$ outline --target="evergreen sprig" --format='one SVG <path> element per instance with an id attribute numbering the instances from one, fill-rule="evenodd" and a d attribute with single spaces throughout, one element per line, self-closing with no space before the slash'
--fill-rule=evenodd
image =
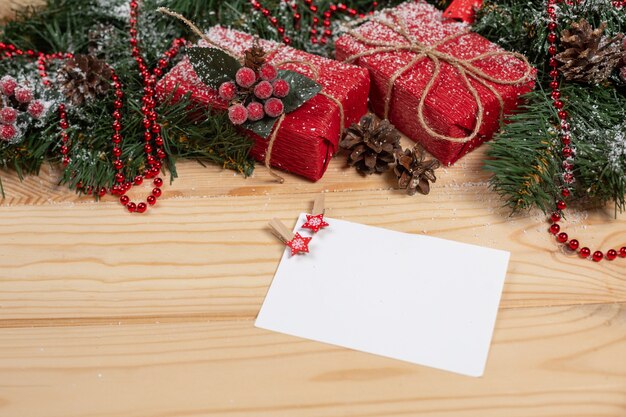
<path id="1" fill-rule="evenodd" d="M 517 113 L 509 117 L 508 124 L 504 127 L 490 147 L 488 154 L 491 159 L 486 161 L 486 169 L 493 173 L 492 187 L 505 197 L 508 205 L 515 211 L 538 207 L 547 212 L 553 209 L 555 196 L 559 195 L 558 185 L 564 181 L 560 176 L 562 160 L 556 121 L 557 115 L 547 94 L 540 89 L 525 96 L 526 104 L 521 107 Z M 624 110 L 626 106 L 626 97 L 602 86 L 591 87 L 578 85 L 567 85 L 562 88 L 562 94 L 569 102 L 568 111 L 571 116 L 572 146 L 576 151 L 574 196 L 578 201 L 594 204 L 603 204 L 613 200 L 620 211 L 626 208 L 626 162 Z"/>
<path id="2" fill-rule="evenodd" d="M 550 81 L 547 64 L 548 48 L 545 12 L 545 0 L 487 0 L 479 14 L 474 30 L 505 48 L 525 54 L 538 69 L 538 82 L 540 89 L 525 96 L 526 102 L 515 115 L 508 117 L 507 124 L 495 137 L 490 146 L 489 155 L 492 159 L 486 162 L 486 168 L 493 173 L 492 187 L 499 192 L 514 211 L 536 207 L 546 211 L 553 209 L 555 200 L 560 194 L 558 186 L 564 179 L 559 177 L 562 160 L 557 143 L 557 116 L 548 93 L 540 88 L 547 86 Z M 576 149 L 575 172 L 576 179 L 574 197 L 577 201 L 595 205 L 613 201 L 618 210 L 625 210 L 626 176 L 626 163 L 623 157 L 626 110 L 626 87 L 615 73 L 609 81 L 600 86 L 577 84 L 562 84 L 561 89 L 571 121 L 573 145 Z M 626 30 L 626 11 L 616 9 L 609 0 L 583 0 L 572 5 L 559 4 L 559 29 L 567 28 L 572 22 L 585 18 L 595 27 L 606 21 L 606 35 L 611 36 Z"/>

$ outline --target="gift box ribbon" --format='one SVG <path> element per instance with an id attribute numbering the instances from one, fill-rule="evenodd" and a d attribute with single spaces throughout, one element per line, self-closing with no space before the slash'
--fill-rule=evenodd
<path id="1" fill-rule="evenodd" d="M 504 103 L 502 96 L 489 82 L 502 85 L 520 85 L 530 81 L 534 69 L 524 55 L 517 53 L 505 51 L 493 51 L 484 53 L 468 59 L 463 59 L 437 49 L 443 45 L 468 34 L 469 30 L 461 31 L 446 37 L 441 40 L 429 45 L 420 42 L 409 31 L 405 20 L 392 11 L 386 11 L 376 16 L 372 16 L 361 19 L 355 23 L 353 27 L 366 22 L 370 22 L 382 25 L 401 37 L 403 41 L 385 41 L 367 38 L 353 29 L 348 30 L 347 34 L 362 44 L 373 48 L 348 57 L 345 61 L 351 63 L 360 58 L 381 53 L 411 52 L 416 54 L 410 61 L 391 76 L 384 100 L 384 117 L 388 118 L 391 100 L 396 80 L 424 59 L 430 59 L 434 65 L 434 70 L 420 97 L 417 115 L 418 122 L 430 135 L 438 139 L 460 143 L 466 143 L 474 139 L 478 136 L 485 114 L 484 107 L 478 92 L 470 81 L 470 77 L 486 88 L 497 98 L 500 105 L 500 118 L 503 119 Z M 442 62 L 449 64 L 455 69 L 474 98 L 478 109 L 475 126 L 470 135 L 461 138 L 444 135 L 433 130 L 424 117 L 425 101 L 439 77 Z M 525 64 L 526 68 L 524 75 L 514 80 L 502 79 L 489 75 L 473 64 L 490 57 L 506 57 L 517 58 Z M 392 20 L 382 18 L 383 15 L 388 17 Z"/>
<path id="2" fill-rule="evenodd" d="M 192 22 L 182 15 L 164 7 L 159 7 L 158 11 L 176 18 L 183 22 L 203 40 L 210 45 L 225 52 L 242 63 L 244 57 L 238 55 L 232 50 L 217 44 L 210 39 Z M 272 151 L 282 124 L 285 119 L 285 114 L 282 114 L 276 124 L 270 137 L 265 157 L 264 164 L 270 174 L 282 184 L 284 182 L 284 178 L 274 172 L 270 166 Z M 317 68 L 310 62 L 302 60 L 286 60 L 273 64 L 278 67 L 290 64 L 304 66 L 312 72 L 313 76 L 309 77 L 315 81 L 319 80 L 319 73 Z M 345 128 L 345 113 L 344 108 L 340 100 L 324 91 L 320 91 L 319 94 L 334 102 L 338 106 L 340 114 L 340 134 L 342 134 Z M 279 53 L 287 47 L 284 45 L 278 45 L 277 47 L 267 52 L 266 55 L 268 61 L 274 60 Z"/>

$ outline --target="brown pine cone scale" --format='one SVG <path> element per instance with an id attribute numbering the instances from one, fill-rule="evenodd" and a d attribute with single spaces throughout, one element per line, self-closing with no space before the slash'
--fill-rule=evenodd
<path id="1" fill-rule="evenodd" d="M 354 166 L 362 175 L 369 175 L 375 173 L 379 174 L 390 170 L 393 165 L 396 161 L 396 154 L 400 149 L 400 134 L 388 120 L 379 121 L 375 116 L 368 114 L 362 118 L 359 124 L 353 124 L 346 132 L 340 144 L 342 148 L 346 149 L 349 153 L 347 162 L 350 166 Z"/>

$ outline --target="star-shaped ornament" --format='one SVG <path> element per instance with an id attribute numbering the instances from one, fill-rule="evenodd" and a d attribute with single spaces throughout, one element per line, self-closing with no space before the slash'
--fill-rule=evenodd
<path id="1" fill-rule="evenodd" d="M 316 215 L 306 215 L 307 220 L 302 226 L 302 228 L 306 228 L 311 230 L 316 233 L 323 228 L 330 226 L 324 219 L 324 213 Z"/>
<path id="2" fill-rule="evenodd" d="M 288 242 L 286 244 L 291 250 L 291 256 L 296 255 L 300 253 L 309 253 L 309 248 L 308 246 L 312 238 L 308 237 L 303 237 L 297 232 L 294 237 Z"/>

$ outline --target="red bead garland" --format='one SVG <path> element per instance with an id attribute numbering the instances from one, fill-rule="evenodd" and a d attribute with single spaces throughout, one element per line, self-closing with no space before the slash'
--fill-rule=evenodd
<path id="1" fill-rule="evenodd" d="M 348 8 L 344 3 L 331 4 L 328 10 L 323 13 L 322 30 L 318 29 L 320 23 L 319 12 L 319 7 L 314 4 L 313 0 L 303 0 L 305 5 L 313 15 L 312 22 L 309 32 L 310 34 L 310 40 L 313 45 L 317 43 L 326 44 L 332 35 L 331 24 L 332 15 L 338 12 L 342 12 L 354 17 L 358 16 L 361 18 L 365 17 L 365 13 L 359 13 L 356 9 Z M 278 34 L 282 36 L 283 43 L 287 45 L 291 44 L 291 39 L 285 35 L 285 27 L 281 26 L 277 18 L 271 14 L 271 11 L 263 6 L 259 0 L 250 0 L 250 3 L 254 9 L 260 11 L 276 29 Z M 298 27 L 302 17 L 298 10 L 297 2 L 292 0 L 283 0 L 291 6 L 293 13 L 294 26 Z M 372 8 L 378 7 L 378 1 L 372 1 Z M 372 15 L 373 9 L 370 13 Z"/>
<path id="2" fill-rule="evenodd" d="M 142 108 L 144 132 L 144 150 L 149 168 L 144 171 L 143 176 L 136 176 L 132 182 L 127 181 L 123 173 L 124 164 L 120 158 L 122 153 L 121 146 L 122 137 L 120 131 L 122 130 L 120 110 L 123 106 L 122 98 L 124 96 L 121 83 L 116 74 L 112 78 L 114 84 L 116 96 L 113 127 L 114 133 L 112 138 L 113 146 L 112 153 L 115 159 L 113 164 L 117 172 L 115 178 L 117 184 L 112 187 L 112 194 L 121 196 L 119 201 L 129 212 L 146 213 L 148 205 L 153 206 L 162 194 L 160 187 L 163 183 L 162 179 L 157 177 L 162 167 L 162 161 L 167 156 L 163 147 L 163 139 L 161 135 L 161 126 L 157 120 L 155 90 L 156 82 L 170 62 L 172 58 L 178 54 L 180 47 L 184 45 L 184 40 L 180 38 L 175 40 L 170 48 L 158 62 L 157 66 L 150 73 L 138 46 L 137 31 L 139 2 L 135 0 L 130 0 L 130 37 L 131 54 L 137 63 L 144 85 L 144 94 L 142 98 Z M 131 202 L 126 193 L 131 187 L 143 184 L 143 178 L 154 179 L 153 183 L 155 187 L 147 198 L 147 204 L 143 202 L 137 203 Z"/>
<path id="3" fill-rule="evenodd" d="M 561 192 L 563 199 L 567 199 L 571 194 L 570 188 L 574 181 L 574 171 L 575 149 L 570 146 L 571 142 L 570 125 L 568 121 L 569 114 L 563 110 L 565 104 L 561 96 L 559 81 L 558 63 L 554 56 L 558 53 L 557 42 L 557 32 L 558 24 L 556 4 L 564 0 L 548 0 L 548 5 L 547 9 L 548 21 L 547 27 L 550 32 L 547 37 L 549 45 L 548 51 L 549 57 L 548 65 L 553 69 L 549 73 L 552 79 L 550 83 L 553 106 L 557 109 L 561 129 L 560 133 L 561 153 L 564 159 L 562 166 L 563 170 Z M 552 223 L 549 229 L 550 233 L 556 236 L 558 242 L 566 245 L 569 250 L 576 251 L 580 246 L 580 242 L 576 239 L 569 240 L 568 234 L 562 231 L 558 223 L 562 218 L 563 211 L 568 207 L 564 200 L 556 200 L 556 211 L 549 217 Z M 599 262 L 606 258 L 611 261 L 619 256 L 626 259 L 626 245 L 618 249 L 609 249 L 605 254 L 601 251 L 597 250 L 593 252 L 587 247 L 579 248 L 579 256 L 584 259 L 590 258 L 595 262 Z M 619 9 L 626 6 L 626 0 L 612 1 L 613 5 Z M 572 0 L 565 0 L 566 4 L 572 4 Z"/>

